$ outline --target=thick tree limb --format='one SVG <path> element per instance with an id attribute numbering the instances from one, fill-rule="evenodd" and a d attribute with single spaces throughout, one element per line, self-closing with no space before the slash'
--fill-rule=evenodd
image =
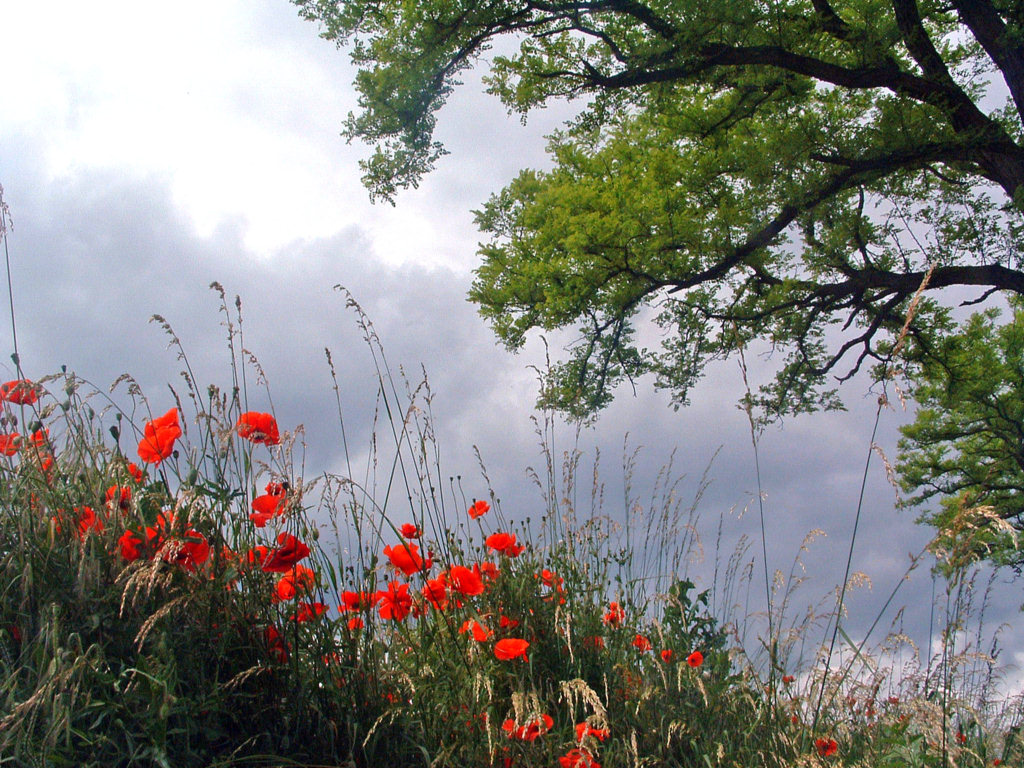
<path id="1" fill-rule="evenodd" d="M 1001 71 L 1019 113 L 1024 115 L 1024 50 L 1020 39 L 1014 41 L 1003 21 L 991 3 L 984 0 L 954 0 L 953 4 L 964 24 L 968 26 L 976 38 Z M 1017 29 L 1018 36 L 1024 30 Z"/>

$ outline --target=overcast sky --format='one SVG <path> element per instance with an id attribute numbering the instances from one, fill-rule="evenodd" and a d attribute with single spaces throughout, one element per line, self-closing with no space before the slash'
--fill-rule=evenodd
<path id="1" fill-rule="evenodd" d="M 531 410 L 544 348 L 537 338 L 518 357 L 503 351 L 466 298 L 479 237 L 470 213 L 525 166 L 544 167 L 544 136 L 570 113 L 568 106 L 542 111 L 524 127 L 469 76 L 439 118 L 438 136 L 451 152 L 417 189 L 399 194 L 396 206 L 369 204 L 356 162 L 367 151 L 338 137 L 343 119 L 357 105 L 347 58 L 284 0 L 186 1 L 172 5 L 109 1 L 91 4 L 64 2 L 7 4 L 0 30 L 0 47 L 6 54 L 0 115 L 0 179 L 15 222 L 9 241 L 19 344 L 26 373 L 36 378 L 65 365 L 104 390 L 123 371 L 137 377 L 158 412 L 171 405 L 165 384 L 178 381 L 179 363 L 151 314 L 164 315 L 181 339 L 200 384 L 228 385 L 226 341 L 211 280 L 243 302 L 245 341 L 267 372 L 275 410 L 283 428 L 304 427 L 306 476 L 344 469 L 339 427 L 323 348 L 333 350 L 350 447 L 359 455 L 367 450 L 376 385 L 372 359 L 337 284 L 346 286 L 372 319 L 391 364 L 419 380 L 421 365 L 428 371 L 444 475 L 460 475 L 467 497 L 487 494 L 472 451 L 478 446 L 507 518 L 539 518 L 543 504 L 527 476 L 527 466 L 542 466 Z M 597 451 L 607 489 L 605 513 L 623 519 L 622 445 L 640 449 L 631 494 L 646 505 L 659 470 L 673 456 L 679 496 L 692 499 L 713 456 L 708 487 L 698 507 L 707 560 L 693 569 L 699 579 L 710 579 L 716 528 L 723 515 L 723 559 L 742 534 L 760 543 L 754 454 L 746 417 L 735 405 L 744 388 L 736 363 L 714 367 L 686 409 L 675 412 L 642 380 L 581 435 L 585 489 Z M 770 568 L 788 573 L 806 533 L 824 531 L 807 552 L 807 580 L 797 603 L 813 603 L 841 579 L 874 421 L 877 395 L 856 381 L 843 390 L 850 411 L 795 418 L 762 434 L 759 451 Z M 877 455 L 870 466 L 853 569 L 868 574 L 874 586 L 852 596 L 851 625 L 864 630 L 929 537 L 908 511 L 899 512 Z M 901 587 L 895 605 L 906 605 L 906 629 L 926 645 L 932 583 L 924 565 Z M 1016 623 L 1004 636 L 1004 662 L 1024 662 L 1017 631 L 1019 590 L 999 578 L 988 621 Z M 910 414 L 885 410 L 876 442 L 892 458 L 896 453 L 897 428 Z M 3 374 L 13 379 L 10 319 L 0 320 Z M 555 452 L 573 447 L 573 427 L 557 426 Z M 750 361 L 754 387 L 766 366 Z M 896 610 L 890 609 L 873 639 L 879 640 Z M 257 392 L 249 404 L 259 411 L 270 407 Z M 551 339 L 555 358 L 566 338 Z"/>

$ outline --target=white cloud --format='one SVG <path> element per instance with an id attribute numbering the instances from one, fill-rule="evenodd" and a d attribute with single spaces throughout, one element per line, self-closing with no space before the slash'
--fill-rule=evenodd
<path id="1" fill-rule="evenodd" d="M 131 2 L 22 4 L 10 10 L 0 31 L 0 44 L 19 68 L 6 72 L 5 112 L 0 118 L 0 131 L 33 133 L 44 148 L 42 156 L 51 180 L 87 169 L 127 168 L 134 174 L 156 174 L 168 180 L 175 200 L 201 234 L 210 234 L 225 219 L 241 224 L 245 245 L 263 259 L 298 237 L 325 237 L 356 222 L 371 232 L 379 254 L 389 263 L 446 264 L 467 270 L 474 258 L 476 239 L 469 211 L 505 183 L 524 161 L 543 161 L 544 133 L 560 121 L 558 109 L 526 130 L 495 99 L 482 94 L 479 80 L 471 76 L 442 115 L 438 135 L 453 151 L 419 189 L 401 194 L 401 206 L 372 205 L 358 179 L 357 161 L 368 152 L 364 146 L 346 144 L 339 135 L 346 114 L 357 106 L 346 52 L 317 37 L 317 29 L 285 2 L 237 2 L 210 3 L 188 2 L 165 6 Z"/>

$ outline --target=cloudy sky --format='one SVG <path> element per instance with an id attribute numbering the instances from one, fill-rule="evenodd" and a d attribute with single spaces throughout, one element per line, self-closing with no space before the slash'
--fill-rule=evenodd
<path id="1" fill-rule="evenodd" d="M 369 204 L 356 163 L 367 151 L 338 137 L 342 120 L 356 105 L 348 59 L 282 0 L 184 1 L 172 6 L 113 0 L 92 4 L 59 2 L 10 4 L 0 27 L 0 50 L 7 52 L 0 115 L 0 180 L 15 223 L 9 242 L 19 345 L 26 374 L 38 378 L 64 364 L 103 390 L 124 371 L 136 376 L 158 412 L 171 405 L 166 383 L 180 384 L 180 364 L 151 315 L 164 316 L 180 338 L 199 383 L 229 384 L 225 332 L 211 280 L 242 299 L 245 341 L 267 372 L 274 409 L 283 427 L 304 426 L 306 476 L 344 468 L 336 408 L 323 348 L 332 349 L 349 444 L 357 456 L 367 451 L 377 383 L 372 359 L 338 284 L 345 285 L 373 321 L 392 367 L 418 380 L 425 366 L 433 394 L 432 411 L 445 477 L 460 475 L 466 497 L 488 493 L 472 451 L 478 447 L 507 518 L 539 518 L 543 503 L 526 470 L 543 465 L 531 410 L 545 347 L 537 338 L 517 357 L 502 350 L 466 299 L 478 238 L 470 213 L 525 166 L 544 167 L 544 136 L 571 112 L 555 105 L 521 126 L 469 76 L 439 118 L 439 137 L 451 152 L 417 189 L 400 194 L 396 206 Z M 709 485 L 698 506 L 706 559 L 692 570 L 706 584 L 713 569 L 716 531 L 722 520 L 722 558 L 744 534 L 760 544 L 755 463 L 748 423 L 735 404 L 744 387 L 736 363 L 713 367 L 689 408 L 676 412 L 643 380 L 580 435 L 584 496 L 597 453 L 607 494 L 603 512 L 623 520 L 623 444 L 639 449 L 630 496 L 648 507 L 659 470 L 673 456 L 678 495 L 690 503 L 708 466 Z M 788 573 L 808 531 L 824 531 L 806 553 L 807 579 L 796 603 L 814 603 L 841 579 L 875 416 L 877 394 L 856 381 L 844 390 L 849 412 L 795 418 L 762 434 L 758 448 L 770 569 Z M 851 627 L 867 628 L 929 535 L 898 510 L 877 455 L 870 465 L 853 569 L 867 573 L 873 585 L 851 597 Z M 906 605 L 905 627 L 920 644 L 927 644 L 931 583 L 924 565 L 900 589 L 895 605 Z M 1017 620 L 1018 591 L 997 579 L 989 624 Z M 896 455 L 897 428 L 909 415 L 889 408 L 882 415 L 877 442 L 889 457 Z M 5 310 L 0 321 L 3 374 L 13 379 L 11 322 Z M 574 446 L 574 429 L 561 423 L 554 430 L 556 455 Z M 1018 630 L 1009 629 L 1005 662 L 1022 661 Z M 896 611 L 888 610 L 874 639 L 879 640 Z M 766 366 L 751 360 L 752 386 Z M 255 390 L 249 405 L 269 409 Z M 554 357 L 566 338 L 550 339 Z M 749 604 L 757 609 L 758 583 Z"/>

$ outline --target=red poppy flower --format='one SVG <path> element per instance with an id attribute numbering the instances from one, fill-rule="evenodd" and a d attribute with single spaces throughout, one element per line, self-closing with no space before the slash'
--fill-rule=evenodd
<path id="1" fill-rule="evenodd" d="M 489 581 L 496 579 L 499 575 L 499 571 L 496 565 L 493 563 L 485 561 L 475 565 L 473 570 L 481 576 L 485 578 Z"/>
<path id="2" fill-rule="evenodd" d="M 296 564 L 279 580 L 275 587 L 274 601 L 284 601 L 293 599 L 298 595 L 308 592 L 315 586 L 316 580 L 315 573 L 307 567 L 301 564 Z"/>
<path id="3" fill-rule="evenodd" d="M 262 564 L 269 552 L 268 548 L 263 545 L 258 545 L 246 553 L 246 562 L 250 565 L 262 565 Z"/>
<path id="4" fill-rule="evenodd" d="M 493 631 L 487 628 L 475 620 L 467 619 L 460 628 L 459 633 L 471 632 L 475 641 L 480 642 L 485 642 L 493 636 Z"/>
<path id="5" fill-rule="evenodd" d="M 8 456 L 12 456 L 16 454 L 20 448 L 22 437 L 18 434 L 0 434 L 0 454 Z"/>
<path id="6" fill-rule="evenodd" d="M 604 638 L 600 636 L 588 636 L 583 639 L 584 646 L 588 646 L 598 650 L 603 649 L 605 646 Z"/>
<path id="7" fill-rule="evenodd" d="M 105 503 L 108 509 L 112 510 L 115 506 L 123 512 L 127 512 L 130 508 L 130 504 L 132 496 L 131 489 L 127 486 L 121 486 L 115 485 L 108 488 L 105 494 Z"/>
<path id="8" fill-rule="evenodd" d="M 558 576 L 553 572 L 547 569 L 543 569 L 540 573 L 535 575 L 545 586 L 557 589 L 564 583 L 564 579 Z"/>
<path id="9" fill-rule="evenodd" d="M 524 639 L 506 638 L 497 641 L 494 648 L 494 655 L 500 660 L 511 660 L 521 656 L 524 661 L 528 661 L 527 652 L 530 643 Z"/>
<path id="10" fill-rule="evenodd" d="M 187 529 L 182 538 L 169 540 L 161 547 L 162 557 L 166 562 L 174 562 L 187 571 L 193 572 L 209 558 L 210 546 L 203 535 L 192 529 Z"/>
<path id="11" fill-rule="evenodd" d="M 443 574 L 434 579 L 427 579 L 422 591 L 423 597 L 434 609 L 443 611 L 448 606 L 448 589 L 446 576 Z"/>
<path id="12" fill-rule="evenodd" d="M 704 655 L 699 651 L 693 651 L 687 658 L 687 663 L 690 667 L 695 668 L 700 667 L 704 661 Z"/>
<path id="13" fill-rule="evenodd" d="M 145 530 L 145 544 L 148 549 L 156 553 L 166 562 L 174 562 L 186 570 L 194 571 L 208 559 L 210 552 L 210 547 L 204 536 L 190 527 L 179 525 L 171 511 L 165 511 L 157 514 L 155 526 L 147 526 Z M 178 531 L 173 530 L 177 527 Z"/>
<path id="14" fill-rule="evenodd" d="M 381 618 L 388 620 L 401 621 L 412 611 L 412 599 L 408 592 L 409 588 L 408 584 L 391 581 L 387 590 L 375 592 L 375 597 L 378 601 L 378 611 Z"/>
<path id="15" fill-rule="evenodd" d="M 137 560 L 141 555 L 142 540 L 137 534 L 127 529 L 118 540 L 120 551 L 122 558 L 130 562 Z"/>
<path id="16" fill-rule="evenodd" d="M 637 634 L 631 644 L 638 649 L 642 653 L 649 651 L 652 647 L 649 639 L 643 635 Z"/>
<path id="17" fill-rule="evenodd" d="M 284 513 L 287 503 L 287 486 L 282 483 L 271 482 L 265 487 L 266 493 L 253 499 L 251 507 L 255 511 L 250 514 L 250 519 L 256 527 L 264 527 L 269 520 L 275 516 Z"/>
<path id="18" fill-rule="evenodd" d="M 557 599 L 558 603 L 563 605 L 567 602 L 564 596 L 565 592 L 563 588 L 559 586 L 552 592 L 543 596 L 542 599 L 546 602 L 551 602 Z"/>
<path id="19" fill-rule="evenodd" d="M 138 454 L 142 460 L 147 463 L 158 464 L 163 460 L 170 456 L 173 451 L 175 441 L 183 434 L 178 422 L 178 412 L 176 408 L 172 408 L 165 414 L 147 423 L 144 429 L 144 436 L 138 447 Z"/>
<path id="20" fill-rule="evenodd" d="M 144 476 L 143 472 L 134 462 L 130 462 L 127 467 L 128 472 L 129 474 L 135 482 L 140 484 L 143 482 Z"/>
<path id="21" fill-rule="evenodd" d="M 239 436 L 254 443 L 261 443 L 267 445 L 275 445 L 280 442 L 277 421 L 270 413 L 247 412 L 241 414 L 236 425 L 236 429 Z"/>
<path id="22" fill-rule="evenodd" d="M 795 677 L 792 675 L 784 675 L 782 678 L 782 684 L 789 685 L 795 681 Z"/>
<path id="23" fill-rule="evenodd" d="M 572 748 L 564 755 L 559 758 L 559 764 L 561 768 L 601 768 L 600 764 L 596 761 L 588 750 L 581 748 Z"/>
<path id="24" fill-rule="evenodd" d="M 465 596 L 473 596 L 482 594 L 484 591 L 484 585 L 478 569 L 471 569 L 465 566 L 459 565 L 455 565 L 450 568 L 448 572 L 448 583 L 452 591 L 457 592 Z"/>
<path id="25" fill-rule="evenodd" d="M 524 547 L 516 544 L 516 536 L 510 533 L 500 532 L 487 537 L 485 544 L 496 552 L 512 557 L 518 556 L 524 549 Z"/>
<path id="26" fill-rule="evenodd" d="M 404 543 L 391 547 L 385 547 L 383 552 L 390 560 L 393 566 L 398 570 L 409 576 L 419 571 L 428 570 L 432 567 L 432 561 L 429 557 L 425 560 L 420 556 L 418 545 L 411 543 Z"/>
<path id="27" fill-rule="evenodd" d="M 541 735 L 547 732 L 553 727 L 554 723 L 553 719 L 550 715 L 544 714 L 531 722 L 517 727 L 514 719 L 506 719 L 502 726 L 508 738 L 514 738 L 531 742 L 537 739 Z"/>
<path id="28" fill-rule="evenodd" d="M 609 609 L 604 615 L 603 622 L 611 626 L 620 626 L 624 618 L 624 611 L 616 600 L 609 603 Z"/>
<path id="29" fill-rule="evenodd" d="M 266 572 L 283 572 L 287 571 L 298 562 L 310 554 L 309 547 L 292 535 L 286 532 L 282 532 L 277 536 L 278 547 L 270 552 L 262 563 L 262 570 Z"/>
<path id="30" fill-rule="evenodd" d="M 75 508 L 76 518 L 77 534 L 80 540 L 84 540 L 85 536 L 89 530 L 94 530 L 101 533 L 104 529 L 103 521 L 97 516 L 95 510 L 88 506 L 79 508 Z"/>
<path id="31" fill-rule="evenodd" d="M 520 623 L 519 621 L 504 615 L 501 615 L 499 621 L 499 625 L 501 629 L 512 628 L 517 627 Z"/>
<path id="32" fill-rule="evenodd" d="M 489 512 L 490 506 L 486 501 L 480 500 L 476 500 L 470 508 L 469 507 L 468 513 L 471 519 L 475 519 Z"/>
<path id="33" fill-rule="evenodd" d="M 608 736 L 610 732 L 606 729 L 600 729 L 592 728 L 587 722 L 583 722 L 576 725 L 576 739 L 580 744 L 587 736 L 591 736 L 595 738 L 599 741 L 604 741 Z"/>
<path id="34" fill-rule="evenodd" d="M 173 513 L 168 511 L 158 513 L 154 526 L 147 526 L 145 530 L 146 545 L 154 549 L 159 549 L 163 542 L 165 533 L 169 531 L 173 524 Z"/>
<path id="35" fill-rule="evenodd" d="M 318 602 L 304 602 L 299 605 L 296 613 L 292 615 L 293 620 L 301 623 L 311 621 L 317 618 L 325 612 L 328 608 L 325 604 Z"/>
<path id="36" fill-rule="evenodd" d="M 838 745 L 836 740 L 832 739 L 818 738 L 815 742 L 816 749 L 820 757 L 828 757 L 838 752 Z"/>
<path id="37" fill-rule="evenodd" d="M 672 662 L 674 655 L 674 651 L 670 649 L 663 649 L 660 653 L 661 660 L 667 664 Z"/>
<path id="38" fill-rule="evenodd" d="M 364 619 L 360 616 L 356 616 L 349 619 L 347 623 L 347 628 L 351 631 L 364 628 L 365 624 Z"/>
<path id="39" fill-rule="evenodd" d="M 44 473 L 49 471 L 53 464 L 53 453 L 50 449 L 48 431 L 48 429 L 36 430 L 30 437 L 30 441 L 34 447 L 34 456 L 38 461 L 41 469 Z"/>
<path id="40" fill-rule="evenodd" d="M 7 401 L 13 404 L 20 405 L 31 405 L 37 402 L 39 391 L 38 387 L 29 380 L 13 380 L 0 385 L 0 401 Z"/>
<path id="41" fill-rule="evenodd" d="M 346 590 L 341 593 L 342 604 L 338 607 L 340 612 L 357 612 L 373 606 L 377 602 L 374 593 L 359 591 Z"/>
<path id="42" fill-rule="evenodd" d="M 413 539 L 421 537 L 422 534 L 419 528 L 415 525 L 411 523 L 406 523 L 401 526 L 400 531 L 402 536 L 408 539 Z"/>

